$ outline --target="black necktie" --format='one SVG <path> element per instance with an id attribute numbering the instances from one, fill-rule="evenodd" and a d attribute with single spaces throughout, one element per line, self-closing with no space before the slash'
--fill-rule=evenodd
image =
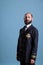
<path id="1" fill-rule="evenodd" d="M 27 30 L 27 26 L 25 26 L 25 32 Z"/>

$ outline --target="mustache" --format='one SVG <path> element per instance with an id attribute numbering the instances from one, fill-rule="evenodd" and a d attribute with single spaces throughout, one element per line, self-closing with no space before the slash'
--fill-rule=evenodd
<path id="1" fill-rule="evenodd" d="M 23 20 L 26 22 L 27 21 L 30 21 L 26 19 L 27 20 Z"/>

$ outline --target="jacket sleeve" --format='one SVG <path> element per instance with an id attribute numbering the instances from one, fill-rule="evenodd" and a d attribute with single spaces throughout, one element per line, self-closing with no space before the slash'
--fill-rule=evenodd
<path id="1" fill-rule="evenodd" d="M 33 33 L 33 37 L 32 35 L 33 40 L 33 44 L 32 47 L 33 45 L 32 49 L 31 58 L 32 59 L 36 60 L 37 53 L 38 43 L 38 30 L 34 30 Z"/>
<path id="2" fill-rule="evenodd" d="M 20 52 L 21 40 L 21 33 L 19 31 L 19 34 L 17 46 L 17 59 L 19 62 L 20 58 Z"/>

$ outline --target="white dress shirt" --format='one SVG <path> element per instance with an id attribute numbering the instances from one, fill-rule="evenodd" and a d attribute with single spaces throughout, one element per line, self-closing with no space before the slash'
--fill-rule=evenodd
<path id="1" fill-rule="evenodd" d="M 25 31 L 31 26 L 31 22 L 30 24 L 26 25 Z"/>

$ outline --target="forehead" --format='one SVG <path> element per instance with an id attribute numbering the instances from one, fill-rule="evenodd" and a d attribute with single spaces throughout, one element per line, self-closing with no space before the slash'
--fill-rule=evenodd
<path id="1" fill-rule="evenodd" d="M 31 17 L 33 16 L 29 13 L 26 13 L 25 16 L 27 16 Z"/>

